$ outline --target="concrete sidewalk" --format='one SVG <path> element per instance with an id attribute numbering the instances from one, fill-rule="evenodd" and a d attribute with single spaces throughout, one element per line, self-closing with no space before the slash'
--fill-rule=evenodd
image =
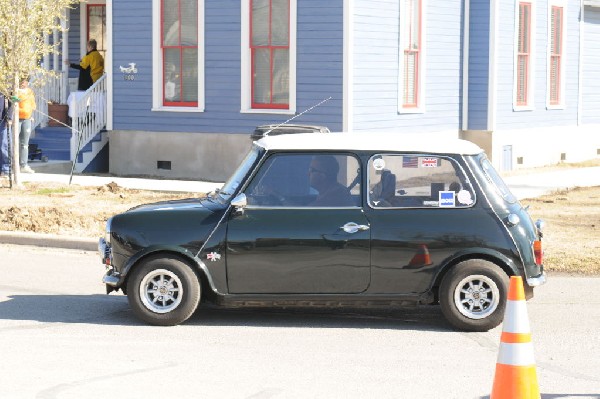
<path id="1" fill-rule="evenodd" d="M 592 167 L 588 168 L 576 168 L 545 172 L 538 172 L 514 176 L 504 177 L 505 181 L 515 196 L 521 200 L 536 197 L 561 189 L 579 187 L 600 186 L 600 167 Z M 149 190 L 200 193 L 207 193 L 221 187 L 223 183 L 179 180 L 170 180 L 100 176 L 74 175 L 72 184 L 87 186 L 101 186 L 114 182 L 125 188 Z M 0 231 L 0 243 L 11 244 L 30 245 L 44 247 L 52 247 L 93 251 L 97 250 L 97 239 L 21 232 L 6 232 Z M 37 174 L 21 175 L 23 181 L 47 182 L 55 182 L 68 184 L 69 175 L 35 173 Z"/>

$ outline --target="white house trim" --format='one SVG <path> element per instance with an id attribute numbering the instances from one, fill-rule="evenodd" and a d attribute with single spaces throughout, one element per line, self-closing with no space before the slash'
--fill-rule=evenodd
<path id="1" fill-rule="evenodd" d="M 585 0 L 580 0 L 580 13 L 581 13 L 579 21 L 579 48 L 578 71 L 578 99 L 577 122 L 578 126 L 582 125 L 583 111 L 583 67 L 584 38 L 585 26 Z M 598 5 L 600 6 L 600 1 L 598 1 Z"/>
<path id="2" fill-rule="evenodd" d="M 565 98 L 566 78 L 567 54 L 567 48 L 566 48 L 568 32 L 568 15 L 567 0 L 548 0 L 547 33 L 547 62 L 546 93 L 546 109 L 566 109 L 566 104 Z M 559 104 L 550 104 L 550 70 L 551 48 L 551 12 L 553 6 L 563 7 L 563 13 L 561 39 L 561 57 L 560 80 L 560 95 Z"/>
<path id="3" fill-rule="evenodd" d="M 343 45 L 344 58 L 343 65 L 343 126 L 342 130 L 350 132 L 353 131 L 354 124 L 353 120 L 354 80 L 353 68 L 354 62 L 354 0 L 346 0 L 344 2 Z"/>
<path id="4" fill-rule="evenodd" d="M 489 60 L 488 94 L 488 109 L 487 130 L 491 131 L 495 130 L 496 124 L 497 102 L 497 42 L 499 22 L 499 4 L 500 0 L 490 0 L 490 15 Z"/>
<path id="5" fill-rule="evenodd" d="M 152 66 L 152 111 L 194 112 L 204 112 L 205 106 L 205 13 L 204 0 L 198 0 L 198 93 L 197 107 L 185 107 L 163 106 L 163 78 L 161 44 L 161 31 L 160 0 L 152 0 Z"/>
<path id="6" fill-rule="evenodd" d="M 468 130 L 469 104 L 469 67 L 470 45 L 470 0 L 464 0 L 464 16 L 463 39 L 463 74 L 462 97 L 462 115 L 461 130 Z"/>
<path id="7" fill-rule="evenodd" d="M 106 42 L 105 67 L 104 69 L 106 76 L 107 87 L 106 85 L 107 93 L 106 99 L 107 103 L 107 130 L 113 130 L 113 80 L 113 26 L 113 0 L 107 0 L 106 7 Z"/>
<path id="8" fill-rule="evenodd" d="M 426 72 L 427 28 L 427 0 L 421 0 L 420 45 L 418 71 L 418 91 L 417 96 L 418 100 L 417 107 L 403 107 L 404 97 L 404 50 L 403 46 L 404 40 L 404 34 L 402 21 L 405 11 L 405 0 L 400 0 L 398 25 L 399 29 L 398 62 L 399 66 L 398 71 L 398 114 L 412 114 L 425 113 L 426 109 L 425 99 L 426 87 Z"/>
<path id="9" fill-rule="evenodd" d="M 289 108 L 284 110 L 278 109 L 252 109 L 251 102 L 251 72 L 250 31 L 250 5 L 248 0 L 242 0 L 241 5 L 241 83 L 241 113 L 280 114 L 296 114 L 296 96 L 297 90 L 296 86 L 297 78 L 296 70 L 297 58 L 297 0 L 289 0 L 290 23 L 289 32 Z"/>
<path id="10" fill-rule="evenodd" d="M 515 0 L 515 15 L 514 19 L 515 23 L 514 36 L 514 61 L 513 70 L 514 74 L 513 85 L 513 111 L 531 111 L 535 109 L 535 85 L 536 77 L 535 73 L 536 69 L 536 52 L 537 12 L 537 0 Z M 519 8 L 521 2 L 527 2 L 531 4 L 531 13 L 530 18 L 531 20 L 529 36 L 530 44 L 529 72 L 527 78 L 527 82 L 528 104 L 524 106 L 517 104 L 517 88 L 518 84 L 517 77 L 518 59 L 519 29 L 520 25 L 519 20 Z"/>

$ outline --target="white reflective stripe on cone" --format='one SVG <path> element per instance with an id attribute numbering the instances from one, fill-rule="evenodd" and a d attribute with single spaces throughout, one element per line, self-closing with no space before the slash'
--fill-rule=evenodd
<path id="1" fill-rule="evenodd" d="M 501 342 L 498 356 L 497 363 L 502 364 L 516 366 L 529 366 L 535 364 L 533 345 L 530 343 L 503 343 Z"/>
<path id="2" fill-rule="evenodd" d="M 505 315 L 511 315 L 511 317 L 505 317 L 503 324 L 503 331 L 513 333 L 530 333 L 530 328 L 527 310 L 525 301 L 517 301 L 507 300 Z"/>

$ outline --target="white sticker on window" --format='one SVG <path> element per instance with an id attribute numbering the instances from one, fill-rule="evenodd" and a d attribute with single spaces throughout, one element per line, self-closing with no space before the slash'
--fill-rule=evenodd
<path id="1" fill-rule="evenodd" d="M 455 207 L 455 193 L 452 191 L 440 191 L 439 194 L 439 207 Z"/>
<path id="2" fill-rule="evenodd" d="M 465 205 L 469 205 L 473 204 L 473 200 L 470 192 L 466 190 L 462 190 L 458 192 L 457 197 L 458 202 Z"/>
<path id="3" fill-rule="evenodd" d="M 378 158 L 373 161 L 373 166 L 375 170 L 379 171 L 384 169 L 385 167 L 385 162 L 382 158 Z"/>

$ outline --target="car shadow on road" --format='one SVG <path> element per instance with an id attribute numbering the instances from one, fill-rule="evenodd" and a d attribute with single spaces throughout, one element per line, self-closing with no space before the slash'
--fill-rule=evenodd
<path id="1" fill-rule="evenodd" d="M 186 325 L 218 326 L 268 327 L 319 328 L 354 328 L 408 330 L 448 332 L 453 331 L 442 315 L 438 306 L 428 306 L 387 310 L 345 309 L 310 309 L 244 308 L 229 309 L 205 306 L 199 309 L 186 323 Z"/>
<path id="2" fill-rule="evenodd" d="M 309 328 L 356 328 L 408 330 L 452 332 L 452 328 L 444 319 L 438 306 L 425 306 L 392 310 L 308 309 L 244 308 L 228 309 L 202 304 L 193 316 L 183 324 L 187 326 L 278 327 Z M 0 302 L 0 320 L 33 321 L 44 323 L 80 323 L 105 325 L 148 326 L 136 318 L 130 308 L 126 296 L 120 295 L 10 295 Z M 22 323 L 0 326 L 0 330 L 26 328 Z M 39 328 L 44 325 L 35 325 Z"/>

